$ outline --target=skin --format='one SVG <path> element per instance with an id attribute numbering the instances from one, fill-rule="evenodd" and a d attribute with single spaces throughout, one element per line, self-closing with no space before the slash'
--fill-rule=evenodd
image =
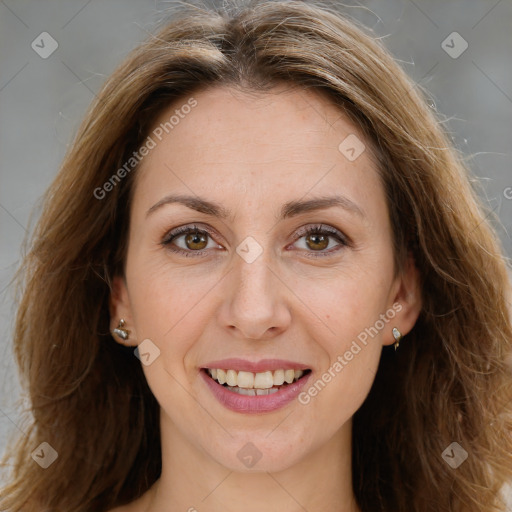
<path id="1" fill-rule="evenodd" d="M 163 475 L 143 497 L 115 512 L 209 511 L 358 511 L 352 491 L 351 458 L 352 417 L 363 402 L 372 385 L 383 346 L 393 344 L 392 327 L 397 326 L 405 336 L 412 328 L 421 309 L 417 270 L 409 260 L 402 275 L 394 275 L 392 237 L 384 190 L 366 140 L 337 108 L 319 93 L 282 86 L 262 95 L 246 94 L 222 85 L 193 94 L 198 104 L 145 158 L 138 172 L 132 204 L 125 278 L 116 277 L 111 298 L 112 330 L 123 317 L 131 338 L 117 341 L 134 347 L 149 337 L 161 353 L 143 372 L 161 407 Z M 274 412 L 247 414 L 228 410 L 215 399 L 198 372 L 209 361 L 231 357 L 250 359 L 278 358 L 302 362 L 314 371 L 309 383 L 316 381 L 362 332 L 395 304 L 401 304 L 401 311 L 305 406 L 295 400 Z M 207 255 L 186 257 L 172 252 L 160 243 L 172 228 L 194 224 L 213 232 L 200 247 Z M 344 194 L 364 212 L 364 217 L 338 206 L 277 220 L 282 206 L 287 201 L 334 195 Z M 232 212 L 230 218 L 222 219 L 176 204 L 167 204 L 146 215 L 153 205 L 170 193 L 199 196 L 218 203 Z M 346 247 L 330 234 L 327 249 L 314 237 L 299 234 L 301 228 L 320 223 L 337 229 L 352 241 Z M 365 143 L 366 149 L 355 161 L 349 161 L 337 148 L 350 133 Z M 253 237 L 264 251 L 253 263 L 246 263 L 235 250 L 247 236 Z M 263 455 L 254 467 L 246 468 L 236 453 L 250 441 Z M 199 248 L 181 235 L 173 245 L 191 253 Z M 169 106 L 155 125 L 168 119 L 188 98 Z"/>

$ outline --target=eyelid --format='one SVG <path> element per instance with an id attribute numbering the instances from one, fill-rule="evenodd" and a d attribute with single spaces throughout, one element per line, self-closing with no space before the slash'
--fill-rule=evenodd
<path id="1" fill-rule="evenodd" d="M 327 224 L 319 223 L 320 224 L 315 224 L 303 226 L 297 230 L 297 236 L 295 240 L 309 234 L 318 232 L 323 234 L 324 233 L 339 238 L 339 240 L 347 245 L 351 245 L 351 239 L 346 235 L 342 232 L 336 228 Z"/>
<path id="2" fill-rule="evenodd" d="M 215 236 L 220 236 L 217 232 L 210 228 L 202 225 L 201 223 L 195 223 L 191 224 L 188 224 L 174 228 L 168 231 L 164 236 L 161 243 L 165 245 L 166 244 L 170 243 L 170 240 L 189 232 L 197 232 L 201 233 L 203 232 L 207 234 L 213 238 Z"/>

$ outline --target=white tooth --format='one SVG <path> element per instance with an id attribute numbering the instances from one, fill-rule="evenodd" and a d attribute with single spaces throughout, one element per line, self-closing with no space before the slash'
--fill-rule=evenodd
<path id="1" fill-rule="evenodd" d="M 269 395 L 275 393 L 279 391 L 279 389 L 278 388 L 274 388 L 274 387 L 270 389 L 269 388 L 268 393 Z"/>
<path id="2" fill-rule="evenodd" d="M 237 372 L 233 370 L 229 369 L 231 370 L 227 370 L 226 377 L 226 381 L 229 386 L 236 386 L 237 384 Z"/>
<path id="3" fill-rule="evenodd" d="M 280 369 L 275 371 L 274 370 L 273 378 L 273 382 L 274 386 L 278 386 L 283 384 L 284 382 L 284 370 Z"/>
<path id="4" fill-rule="evenodd" d="M 254 381 L 254 388 L 267 389 L 272 387 L 273 385 L 273 376 L 271 371 L 266 371 L 268 372 L 256 373 Z M 293 369 L 292 372 L 293 374 Z"/>
<path id="5" fill-rule="evenodd" d="M 292 383 L 294 378 L 295 373 L 293 369 L 288 369 L 290 370 L 285 370 L 284 374 L 284 378 L 287 383 Z"/>
<path id="6" fill-rule="evenodd" d="M 256 395 L 260 396 L 261 395 L 268 395 L 269 391 L 268 389 L 256 389 Z"/>
<path id="7" fill-rule="evenodd" d="M 238 374 L 237 379 L 237 383 L 240 388 L 253 388 L 254 384 L 254 374 L 251 372 L 240 371 Z"/>
<path id="8" fill-rule="evenodd" d="M 226 384 L 231 388 L 250 390 L 257 387 L 260 390 L 268 390 L 275 386 L 280 386 L 286 382 L 290 384 L 303 376 L 305 372 L 302 370 L 296 370 L 290 369 L 286 370 L 280 369 L 273 371 L 260 372 L 255 374 L 251 372 L 242 371 L 238 372 L 231 369 L 227 370 L 219 369 L 207 369 L 208 373 L 221 384 Z M 277 388 L 271 392 L 273 393 L 278 392 Z M 256 396 L 254 393 L 247 396 Z"/>
<path id="9" fill-rule="evenodd" d="M 244 395 L 249 396 L 252 390 L 248 389 L 240 388 L 242 387 L 238 387 L 236 388 L 235 388 L 240 395 Z"/>
<path id="10" fill-rule="evenodd" d="M 226 381 L 226 372 L 222 369 L 217 369 L 217 379 L 219 383 L 220 384 L 224 384 Z"/>

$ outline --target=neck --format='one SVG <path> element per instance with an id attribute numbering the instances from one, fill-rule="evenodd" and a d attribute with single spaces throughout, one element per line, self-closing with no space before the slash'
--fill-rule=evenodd
<path id="1" fill-rule="evenodd" d="M 243 510 L 247 512 L 273 511 L 286 512 L 296 512 L 300 511 L 317 512 L 328 510 L 335 512 L 359 512 L 352 489 L 351 466 L 351 442 L 352 424 L 349 420 L 334 436 L 321 446 L 311 448 L 307 455 L 286 469 L 275 472 L 255 468 L 244 472 L 223 467 L 201 449 L 191 443 L 183 433 L 179 431 L 162 410 L 161 414 L 162 450 L 162 475 L 146 496 L 146 512 L 168 512 L 172 510 L 181 510 L 189 512 L 227 512 Z"/>

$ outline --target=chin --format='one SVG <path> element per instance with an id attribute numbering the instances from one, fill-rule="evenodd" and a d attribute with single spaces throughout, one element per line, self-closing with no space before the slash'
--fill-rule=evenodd
<path id="1" fill-rule="evenodd" d="M 270 430 L 264 433 L 252 435 L 246 434 L 229 438 L 227 445 L 224 441 L 219 450 L 212 452 L 210 443 L 209 449 L 211 457 L 224 467 L 235 472 L 252 473 L 269 472 L 273 473 L 283 471 L 297 463 L 306 456 L 304 440 L 298 434 L 296 440 L 290 440 L 290 436 L 286 434 L 286 439 L 281 439 Z"/>

